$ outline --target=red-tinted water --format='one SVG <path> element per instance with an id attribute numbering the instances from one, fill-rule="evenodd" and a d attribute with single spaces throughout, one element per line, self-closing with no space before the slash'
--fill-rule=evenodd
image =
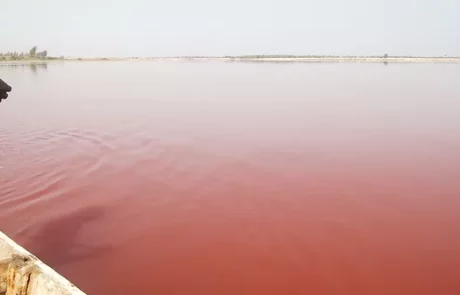
<path id="1" fill-rule="evenodd" d="M 0 228 L 89 294 L 460 294 L 460 106 L 459 65 L 295 64 L 114 62 L 50 64 L 46 67 L 0 67 L 0 76 L 14 87 L 9 100 L 0 105 Z"/>

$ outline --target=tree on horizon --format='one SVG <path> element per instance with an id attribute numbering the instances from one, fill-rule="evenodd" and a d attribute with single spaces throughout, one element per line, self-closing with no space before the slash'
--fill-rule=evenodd
<path id="1" fill-rule="evenodd" d="M 37 46 L 35 46 L 31 48 L 29 52 L 30 57 L 35 57 L 36 55 L 37 50 Z"/>

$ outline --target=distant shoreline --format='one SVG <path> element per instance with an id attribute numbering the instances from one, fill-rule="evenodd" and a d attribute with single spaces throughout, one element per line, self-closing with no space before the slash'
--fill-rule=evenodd
<path id="1" fill-rule="evenodd" d="M 67 57 L 55 59 L 27 59 L 5 60 L 0 60 L 0 64 L 37 63 L 48 63 L 68 61 L 215 61 L 238 62 L 314 62 L 318 63 L 321 62 L 328 63 L 332 62 L 339 63 L 460 63 L 460 57 L 386 57 L 364 56 L 278 56 L 273 56 L 233 56 L 217 57 L 195 56 L 161 57 L 134 57 L 130 58 L 124 57 L 109 57 L 105 58 L 95 57 L 84 57 L 80 58 L 76 57 Z"/>

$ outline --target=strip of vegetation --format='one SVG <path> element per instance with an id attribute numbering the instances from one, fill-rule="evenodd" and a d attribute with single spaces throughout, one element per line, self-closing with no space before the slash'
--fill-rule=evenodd
<path id="1" fill-rule="evenodd" d="M 37 50 L 37 46 L 33 46 L 29 51 L 30 52 L 12 52 L 0 53 L 0 61 L 19 60 L 51 60 L 64 59 L 64 57 L 56 57 L 48 56 L 48 54 L 47 50 L 45 50 L 38 52 Z"/>

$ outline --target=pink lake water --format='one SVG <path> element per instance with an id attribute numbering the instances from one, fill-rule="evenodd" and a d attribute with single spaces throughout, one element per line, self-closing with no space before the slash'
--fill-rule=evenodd
<path id="1" fill-rule="evenodd" d="M 33 66 L 0 66 L 0 77 L 13 86 L 10 98 L 0 104 L 0 229 L 89 294 L 460 294 L 460 101 L 460 64 L 323 64 L 299 63 L 151 62 L 67 62 Z"/>

